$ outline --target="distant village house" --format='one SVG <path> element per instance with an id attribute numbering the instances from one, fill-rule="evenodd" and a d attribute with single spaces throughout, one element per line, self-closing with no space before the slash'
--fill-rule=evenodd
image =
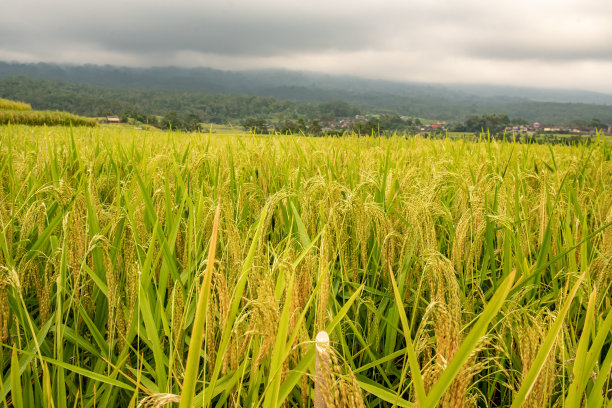
<path id="1" fill-rule="evenodd" d="M 99 122 L 103 123 L 112 124 L 116 124 L 120 123 L 120 118 L 117 116 L 107 116 Z"/>

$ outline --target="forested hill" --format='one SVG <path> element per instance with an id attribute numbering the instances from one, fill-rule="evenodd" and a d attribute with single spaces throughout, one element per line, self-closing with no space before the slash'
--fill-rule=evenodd
<path id="1" fill-rule="evenodd" d="M 82 115 L 96 117 L 114 114 L 118 115 L 130 111 L 162 116 L 173 110 L 185 114 L 194 114 L 202 120 L 218 123 L 224 123 L 250 116 L 267 118 L 274 116 L 285 117 L 305 116 L 309 115 L 308 109 L 316 108 L 305 104 L 300 105 L 290 101 L 279 101 L 275 99 L 241 94 L 209 94 L 180 91 L 158 90 L 110 89 L 84 84 L 74 84 L 53 80 L 46 80 L 22 77 L 0 78 L 0 97 L 21 101 L 27 101 L 36 109 L 64 110 Z"/>
<path id="2" fill-rule="evenodd" d="M 297 71 L 277 70 L 226 71 L 207 68 L 188 68 L 166 67 L 141 68 L 89 65 L 61 65 L 44 63 L 27 64 L 0 62 L 0 77 L 21 76 L 44 79 L 52 79 L 76 83 L 84 83 L 109 88 L 147 89 L 189 91 L 212 93 L 241 93 L 285 99 L 318 102 L 334 99 L 341 99 L 370 104 L 374 96 L 377 106 L 381 104 L 393 106 L 403 99 L 407 102 L 424 102 L 458 104 L 504 103 L 526 101 L 569 103 L 603 104 L 612 105 L 612 95 L 596 92 L 485 85 L 447 85 L 374 80 L 348 76 L 341 76 Z"/>
<path id="3" fill-rule="evenodd" d="M 454 91 L 440 85 L 418 84 L 407 84 L 385 81 L 377 81 L 358 78 L 279 70 L 241 71 L 224 71 L 207 68 L 188 69 L 171 67 L 159 68 L 132 68 L 94 65 L 74 66 L 47 64 L 13 64 L 0 62 L 0 78 L 19 76 L 49 80 L 58 80 L 68 83 L 82 83 L 111 89 L 154 90 L 214 94 L 244 94 L 297 102 L 318 103 L 334 100 L 342 100 L 365 111 L 380 110 L 408 115 L 450 120 L 464 115 L 466 105 L 495 106 L 502 102 L 520 101 L 520 98 L 500 98 L 480 97 L 464 91 Z"/>
<path id="4" fill-rule="evenodd" d="M 362 113 L 395 113 L 402 115 L 452 121 L 463 121 L 471 114 L 504 113 L 511 117 L 546 123 L 564 124 L 578 120 L 589 121 L 594 118 L 612 123 L 612 96 L 592 92 L 540 90 L 514 88 L 413 84 L 277 70 L 233 72 L 202 68 L 193 69 L 175 68 L 149 68 L 143 69 L 106 66 L 65 66 L 50 64 L 21 64 L 0 62 L 0 96 L 25 101 L 40 109 L 61 109 L 84 115 L 100 116 L 109 113 L 119 114 L 129 109 L 150 114 L 162 115 L 171 110 L 199 115 L 204 120 L 219 122 L 251 116 L 264 117 L 317 117 L 321 104 L 341 100 Z M 598 105 L 584 102 L 597 101 Z"/>

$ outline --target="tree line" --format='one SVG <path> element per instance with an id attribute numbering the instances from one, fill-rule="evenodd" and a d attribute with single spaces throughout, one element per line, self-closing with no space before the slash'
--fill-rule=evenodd
<path id="1" fill-rule="evenodd" d="M 319 103 L 282 100 L 269 97 L 240 94 L 221 94 L 167 90 L 112 89 L 89 85 L 22 77 L 8 77 L 0 80 L 0 97 L 27 102 L 35 109 L 65 111 L 84 116 L 95 117 L 118 115 L 125 122 L 145 123 L 165 129 L 197 130 L 202 122 L 222 124 L 247 124 L 246 128 L 262 131 L 274 130 L 283 133 L 308 132 L 312 134 L 352 131 L 361 134 L 380 134 L 384 132 L 418 132 L 422 124 L 409 106 L 397 110 L 376 108 L 361 108 L 343 100 L 333 100 Z M 456 106 L 443 112 L 434 110 L 420 117 L 439 118 L 454 117 L 454 130 L 472 132 L 488 129 L 494 133 L 501 132 L 507 126 L 538 120 L 544 123 L 559 124 L 574 124 L 580 127 L 604 128 L 612 121 L 612 110 L 607 106 L 594 105 L 539 103 L 512 104 L 495 107 L 504 113 L 477 113 L 465 114 L 466 110 L 479 110 L 477 106 Z M 336 122 L 338 118 L 351 118 L 351 124 L 339 126 Z M 354 120 L 355 116 L 368 112 L 368 119 Z M 371 102 L 375 105 L 380 95 L 373 93 Z"/>
<path id="2" fill-rule="evenodd" d="M 493 134 L 502 134 L 506 128 L 510 126 L 521 125 L 530 125 L 531 123 L 522 118 L 510 118 L 507 114 L 492 113 L 494 114 L 471 115 L 463 122 L 455 125 L 452 130 L 463 132 L 473 132 L 477 133 L 483 131 L 488 131 Z M 573 120 L 569 121 L 569 125 L 580 129 L 607 129 L 609 124 L 597 118 L 593 118 L 589 121 L 585 120 Z M 557 123 L 546 123 L 549 125 L 557 125 Z"/>
<path id="3" fill-rule="evenodd" d="M 205 122 L 222 124 L 237 123 L 247 117 L 279 121 L 302 118 L 306 120 L 316 119 L 325 115 L 333 117 L 354 115 L 360 112 L 357 108 L 341 100 L 334 100 L 322 103 L 301 103 L 290 101 L 280 101 L 271 97 L 264 97 L 241 94 L 215 94 L 165 90 L 108 89 L 84 84 L 67 83 L 55 80 L 46 80 L 22 77 L 8 77 L 0 80 L 0 97 L 28 102 L 36 109 L 60 110 L 91 117 L 102 117 L 110 115 L 117 115 L 125 121 L 130 119 L 164 128 L 187 129 L 195 123 Z"/>

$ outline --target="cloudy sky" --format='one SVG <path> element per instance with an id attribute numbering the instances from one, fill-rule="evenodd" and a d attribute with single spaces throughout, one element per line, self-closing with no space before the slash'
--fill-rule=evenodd
<path id="1" fill-rule="evenodd" d="M 233 70 L 257 68 L 283 68 L 407 81 L 485 83 L 587 89 L 612 93 L 612 0 L 241 0 L 104 0 L 0 0 L 0 61 L 113 64 L 131 66 L 204 66 Z"/>

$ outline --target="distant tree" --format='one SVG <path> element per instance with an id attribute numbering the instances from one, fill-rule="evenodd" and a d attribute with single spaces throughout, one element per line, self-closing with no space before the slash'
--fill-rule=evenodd
<path id="1" fill-rule="evenodd" d="M 159 121 L 157 117 L 153 115 L 145 115 L 147 114 L 143 115 L 143 120 L 140 121 L 144 124 L 145 124 L 153 126 L 160 127 Z"/>
<path id="2" fill-rule="evenodd" d="M 346 117 L 353 116 L 360 113 L 358 109 L 350 105 L 346 102 L 341 100 L 333 100 L 326 103 L 319 104 L 319 110 L 321 115 L 332 115 L 335 117 Z"/>
<path id="3" fill-rule="evenodd" d="M 412 120 L 405 120 L 401 118 L 398 114 L 390 114 L 381 114 L 379 118 L 379 122 L 382 127 L 388 131 L 409 130 L 413 124 Z"/>
<path id="4" fill-rule="evenodd" d="M 128 112 L 123 112 L 120 116 L 120 121 L 123 123 L 128 123 L 129 119 L 129 117 Z"/>
<path id="5" fill-rule="evenodd" d="M 333 122 L 334 118 L 332 115 L 328 114 L 323 114 L 320 116 L 320 120 L 325 123 Z"/>
<path id="6" fill-rule="evenodd" d="M 185 130 L 193 132 L 200 131 L 201 129 L 201 118 L 197 115 L 193 113 L 187 115 L 183 123 L 184 127 Z"/>
<path id="7" fill-rule="evenodd" d="M 356 122 L 350 127 L 353 132 L 363 136 L 375 135 L 380 136 L 380 134 L 384 128 L 380 126 L 379 122 L 370 121 L 364 122 Z"/>
<path id="8" fill-rule="evenodd" d="M 298 132 L 300 132 L 304 133 L 307 131 L 307 127 L 306 123 L 304 119 L 300 117 L 297 122 Z"/>
<path id="9" fill-rule="evenodd" d="M 250 117 L 243 120 L 241 124 L 244 129 L 253 133 L 260 134 L 268 134 L 267 123 L 264 119 L 258 119 Z"/>
<path id="10" fill-rule="evenodd" d="M 322 128 L 319 121 L 317 120 L 313 120 L 309 123 L 308 128 L 308 134 L 312 135 L 317 136 L 322 134 Z"/>
<path id="11" fill-rule="evenodd" d="M 298 125 L 295 121 L 288 119 L 282 121 L 276 130 L 283 134 L 294 134 L 299 133 L 299 130 Z"/>
<path id="12" fill-rule="evenodd" d="M 609 125 L 608 124 L 603 122 L 600 119 L 594 118 L 590 121 L 589 126 L 590 128 L 595 129 L 607 129 Z"/>
<path id="13" fill-rule="evenodd" d="M 477 132 L 481 131 L 484 127 L 484 122 L 480 116 L 476 115 L 470 115 L 467 119 L 465 123 L 465 130 L 468 131 Z"/>
<path id="14" fill-rule="evenodd" d="M 177 112 L 171 109 L 163 118 L 161 121 L 161 127 L 164 129 L 172 129 L 176 130 L 184 128 L 184 123 L 180 118 Z"/>
<path id="15" fill-rule="evenodd" d="M 494 134 L 501 133 L 505 128 L 511 124 L 509 117 L 505 114 L 483 114 L 482 116 L 474 115 L 470 115 L 465 122 L 465 130 L 473 132 L 487 131 L 487 130 Z"/>

